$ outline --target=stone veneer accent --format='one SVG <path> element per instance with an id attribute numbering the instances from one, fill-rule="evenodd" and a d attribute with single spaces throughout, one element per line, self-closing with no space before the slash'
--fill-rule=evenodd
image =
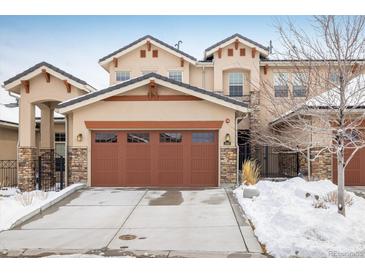
<path id="1" fill-rule="evenodd" d="M 332 178 L 332 155 L 331 153 L 327 151 L 323 151 L 315 160 L 310 162 L 311 172 L 310 176 L 311 174 L 311 180 L 318 180 L 327 179 L 331 180 Z M 300 172 L 306 177 L 308 177 L 308 162 L 307 158 L 303 155 L 299 153 Z M 315 149 L 311 149 L 310 154 L 311 158 L 313 159 L 318 152 L 319 152 L 320 148 L 313 148 Z"/>
<path id="2" fill-rule="evenodd" d="M 237 180 L 237 148 L 233 147 L 221 147 L 220 150 L 220 183 L 229 183 L 236 184 Z"/>
<path id="3" fill-rule="evenodd" d="M 311 161 L 311 179 L 314 180 L 318 180 L 327 179 L 331 180 L 332 178 L 332 155 L 331 153 L 327 151 L 323 151 L 317 158 L 315 161 Z M 320 149 L 312 149 L 311 152 L 311 158 L 315 156 L 316 154 Z"/>
<path id="4" fill-rule="evenodd" d="M 18 150 L 18 188 L 22 191 L 31 191 L 35 189 L 35 183 L 36 179 L 35 176 L 35 172 L 37 157 L 37 148 L 33 147 L 19 147 Z"/>
<path id="5" fill-rule="evenodd" d="M 75 183 L 79 183 L 80 182 L 85 183 L 87 182 L 88 170 L 88 165 L 87 148 L 81 147 L 69 147 L 68 150 L 68 161 L 67 165 L 68 175 L 68 185 Z"/>
<path id="6" fill-rule="evenodd" d="M 48 187 L 53 187 L 55 183 L 55 164 L 54 149 L 45 149 L 43 148 L 39 150 L 39 155 L 41 158 L 41 184 L 47 184 Z"/>

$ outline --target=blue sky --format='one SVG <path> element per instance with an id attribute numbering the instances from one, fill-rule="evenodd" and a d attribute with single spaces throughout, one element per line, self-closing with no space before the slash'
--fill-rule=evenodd
<path id="1" fill-rule="evenodd" d="M 0 83 L 14 75 L 41 61 L 47 61 L 81 78 L 97 88 L 101 88 L 108 85 L 107 73 L 97 64 L 98 59 L 146 34 L 150 34 L 172 45 L 179 40 L 183 41 L 181 49 L 199 59 L 203 57 L 203 50 L 218 41 L 237 32 L 249 38 L 265 45 L 269 45 L 269 40 L 273 41 L 274 47 L 280 48 L 278 37 L 274 27 L 275 21 L 286 17 L 268 16 L 0 16 Z M 310 18 L 303 16 L 295 16 L 290 18 L 303 28 L 307 28 Z"/>

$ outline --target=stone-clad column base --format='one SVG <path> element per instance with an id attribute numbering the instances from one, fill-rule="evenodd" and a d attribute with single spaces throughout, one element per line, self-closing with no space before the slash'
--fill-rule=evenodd
<path id="1" fill-rule="evenodd" d="M 82 183 L 87 183 L 88 169 L 88 165 L 87 148 L 77 147 L 69 147 L 68 150 L 68 164 L 67 162 L 68 168 L 68 185 L 81 182 Z"/>
<path id="2" fill-rule="evenodd" d="M 220 183 L 229 183 L 236 184 L 237 180 L 237 149 L 233 147 L 234 148 L 228 147 L 221 147 L 220 150 Z"/>
<path id="3" fill-rule="evenodd" d="M 31 191 L 35 189 L 36 177 L 35 178 L 37 155 L 37 148 L 33 147 L 19 147 L 18 150 L 18 188 L 22 191 Z"/>
<path id="4" fill-rule="evenodd" d="M 320 180 L 327 179 L 332 180 L 332 155 L 331 153 L 327 151 L 323 151 L 316 159 L 315 161 L 311 161 L 311 179 L 314 180 Z M 321 148 L 316 148 L 318 149 L 312 149 L 311 152 L 311 158 L 313 159 L 318 152 L 319 152 Z"/>
<path id="5" fill-rule="evenodd" d="M 54 149 L 49 149 L 41 148 L 39 151 L 39 155 L 41 158 L 41 183 L 44 187 L 49 188 L 53 187 L 55 184 L 55 164 Z"/>

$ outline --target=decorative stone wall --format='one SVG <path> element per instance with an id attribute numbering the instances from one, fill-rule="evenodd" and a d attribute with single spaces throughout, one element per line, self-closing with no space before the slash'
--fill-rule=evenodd
<path id="1" fill-rule="evenodd" d="M 236 184 L 237 180 L 237 149 L 234 147 L 221 147 L 220 150 L 220 183 L 229 183 Z"/>
<path id="2" fill-rule="evenodd" d="M 320 154 L 314 161 L 310 161 L 310 180 L 318 180 L 327 179 L 331 180 L 332 178 L 332 168 L 333 170 L 332 161 L 332 155 L 329 151 L 324 151 L 320 153 Z M 307 157 L 299 153 L 299 157 L 300 171 L 307 179 L 308 177 L 308 162 Z M 317 154 L 320 150 L 320 148 L 315 148 L 311 149 L 310 154 L 310 156 L 312 160 Z"/>
<path id="3" fill-rule="evenodd" d="M 69 147 L 68 150 L 68 185 L 81 182 L 82 183 L 87 183 L 88 164 L 87 149 L 88 148 L 78 147 Z"/>
<path id="4" fill-rule="evenodd" d="M 331 153 L 327 151 L 323 151 L 314 161 L 311 161 L 311 179 L 314 180 L 318 180 L 327 179 L 332 180 L 332 155 Z M 312 149 L 311 152 L 311 158 L 313 159 L 320 149 L 316 149 Z"/>
<path id="5" fill-rule="evenodd" d="M 31 191 L 35 189 L 36 178 L 35 174 L 36 170 L 37 152 L 37 148 L 33 147 L 22 147 L 18 148 L 18 188 L 22 191 Z"/>
<path id="6" fill-rule="evenodd" d="M 46 185 L 47 183 L 48 187 L 53 187 L 55 183 L 55 164 L 54 149 L 40 149 L 39 151 L 39 155 L 41 158 L 41 183 Z"/>

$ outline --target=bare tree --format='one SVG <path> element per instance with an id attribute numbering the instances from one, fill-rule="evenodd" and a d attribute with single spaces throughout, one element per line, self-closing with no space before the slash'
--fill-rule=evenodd
<path id="1" fill-rule="evenodd" d="M 364 71 L 365 39 L 364 34 L 365 16 L 314 16 L 312 24 L 313 33 L 307 33 L 302 29 L 298 29 L 290 20 L 276 24 L 280 36 L 283 50 L 274 53 L 283 68 L 283 63 L 287 62 L 286 71 L 290 70 L 289 75 L 279 68 L 273 76 L 262 80 L 260 92 L 260 114 L 262 122 L 254 131 L 255 138 L 258 142 L 288 150 L 299 152 L 309 161 L 313 161 L 325 151 L 337 157 L 338 190 L 338 212 L 345 216 L 344 190 L 345 184 L 345 169 L 357 151 L 365 146 L 365 132 L 360 128 L 365 126 L 365 82 Z M 317 148 L 315 154 L 308 154 L 309 149 Z"/>

